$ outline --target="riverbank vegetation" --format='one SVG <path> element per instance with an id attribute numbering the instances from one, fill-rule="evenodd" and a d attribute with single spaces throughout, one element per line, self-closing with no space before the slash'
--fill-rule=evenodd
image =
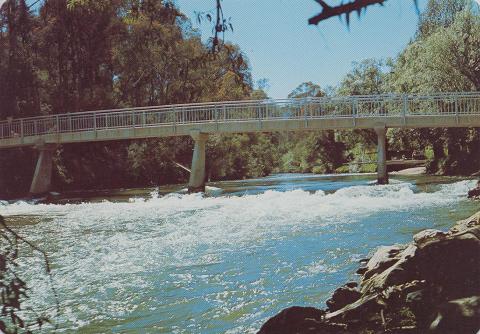
<path id="1" fill-rule="evenodd" d="M 0 10 L 0 119 L 101 109 L 197 102 L 267 98 L 263 84 L 254 84 L 248 59 L 239 46 L 227 43 L 220 45 L 214 54 L 208 42 L 204 43 L 188 17 L 171 1 L 102 1 L 44 0 L 31 7 L 23 0 L 7 0 Z M 326 87 L 310 82 L 301 83 L 288 97 L 374 94 L 394 92 L 401 93 L 419 93 L 453 91 L 472 91 L 480 89 L 480 21 L 478 10 L 467 0 L 430 0 L 425 10 L 420 16 L 417 34 L 396 59 L 367 59 L 355 63 L 337 87 Z M 212 135 L 208 143 L 207 175 L 210 180 L 235 179 L 262 176 L 275 172 L 302 172 L 329 173 L 346 171 L 346 163 L 357 166 L 373 162 L 377 139 L 373 131 L 354 130 L 295 133 Z M 190 165 L 193 141 L 185 137 L 112 142 L 62 145 L 55 155 L 54 183 L 57 190 L 151 186 L 186 182 L 189 174 L 175 164 Z M 425 155 L 428 159 L 428 172 L 443 174 L 471 174 L 480 170 L 480 129 L 444 129 L 388 130 L 390 152 Z M 22 195 L 28 191 L 36 160 L 36 152 L 32 149 L 11 149 L 0 154 L 0 197 L 5 198 Z"/>

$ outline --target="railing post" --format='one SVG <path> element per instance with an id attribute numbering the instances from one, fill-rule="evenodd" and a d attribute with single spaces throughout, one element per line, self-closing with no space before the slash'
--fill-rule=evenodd
<path id="1" fill-rule="evenodd" d="M 60 131 L 60 125 L 58 113 L 55 117 L 56 121 L 56 132 L 59 133 Z"/>
<path id="2" fill-rule="evenodd" d="M 403 124 L 406 125 L 406 116 L 408 112 L 408 98 L 407 94 L 403 94 L 403 112 L 402 110 L 403 118 Z"/>
<path id="3" fill-rule="evenodd" d="M 93 123 L 94 131 L 98 130 L 97 129 L 96 114 L 96 112 L 94 112 L 93 115 Z"/>
<path id="4" fill-rule="evenodd" d="M 352 112 L 353 124 L 354 128 L 356 126 L 356 122 L 357 106 L 357 100 L 354 98 L 353 97 L 352 104 Z"/>
<path id="5" fill-rule="evenodd" d="M 173 117 L 173 121 L 174 133 L 176 133 L 176 122 L 177 124 L 176 117 L 176 110 L 174 106 L 172 109 Z"/>
<path id="6" fill-rule="evenodd" d="M 225 123 L 226 120 L 226 106 L 224 105 L 222 106 L 223 112 L 223 119 Z"/>
<path id="7" fill-rule="evenodd" d="M 308 126 L 308 119 L 307 121 L 308 114 L 310 103 L 309 104 L 309 99 L 308 99 L 305 104 L 304 109 L 304 127 L 307 128 Z"/>
<path id="8" fill-rule="evenodd" d="M 261 130 L 262 126 L 262 119 L 260 115 L 260 109 L 257 107 L 256 109 L 255 107 L 257 116 L 259 123 L 259 127 Z"/>
<path id="9" fill-rule="evenodd" d="M 24 136 L 24 121 L 22 118 L 20 121 L 20 127 L 21 127 L 20 129 L 22 142 L 23 144 Z"/>
<path id="10" fill-rule="evenodd" d="M 459 119 L 458 104 L 458 98 L 459 97 L 455 96 L 455 102 L 454 100 L 455 109 L 456 123 L 459 124 Z"/>
<path id="11" fill-rule="evenodd" d="M 34 135 L 38 135 L 37 130 L 38 130 L 37 127 L 37 120 L 34 120 Z"/>
<path id="12" fill-rule="evenodd" d="M 72 126 L 72 122 L 71 115 L 69 112 L 68 117 L 69 127 L 69 131 L 71 132 L 73 131 Z"/>
<path id="13" fill-rule="evenodd" d="M 135 115 L 133 109 L 131 112 L 131 116 L 132 128 L 135 128 Z"/>

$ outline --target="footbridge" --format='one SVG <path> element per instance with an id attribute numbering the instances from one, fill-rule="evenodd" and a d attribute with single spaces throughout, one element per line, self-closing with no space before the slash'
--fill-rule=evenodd
<path id="1" fill-rule="evenodd" d="M 34 146 L 40 151 L 31 189 L 31 194 L 47 193 L 50 187 L 53 154 L 58 144 L 178 136 L 191 136 L 195 141 L 189 185 L 192 191 L 203 189 L 205 176 L 205 147 L 209 134 L 340 129 L 375 129 L 378 136 L 378 149 L 377 170 L 379 183 L 389 182 L 386 166 L 386 128 L 469 127 L 480 127 L 480 92 L 457 92 L 453 93 L 434 93 L 422 95 L 404 94 L 391 94 L 360 96 L 343 96 L 314 98 L 253 100 L 187 104 L 106 110 L 71 113 L 16 119 L 10 119 L 0 122 L 0 149 L 27 146 Z"/>

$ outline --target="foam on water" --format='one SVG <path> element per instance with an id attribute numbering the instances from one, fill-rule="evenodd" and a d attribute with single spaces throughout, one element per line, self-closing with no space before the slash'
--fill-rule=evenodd
<path id="1" fill-rule="evenodd" d="M 283 192 L 269 191 L 257 195 L 205 197 L 199 194 L 170 194 L 160 197 L 156 191 L 148 199 L 133 198 L 128 202 L 109 202 L 56 205 L 52 204 L 33 204 L 26 202 L 0 203 L 0 214 L 4 216 L 40 216 L 48 219 L 38 224 L 22 227 L 22 232 L 49 253 L 54 267 L 54 280 L 59 287 L 62 303 L 62 320 L 70 329 L 85 326 L 92 322 L 119 319 L 150 305 L 154 306 L 159 283 L 166 286 L 160 290 L 188 289 L 195 291 L 192 285 L 209 284 L 218 277 L 212 274 L 194 277 L 182 270 L 194 266 L 209 266 L 224 262 L 230 254 L 260 247 L 270 241 L 285 238 L 287 232 L 300 234 L 339 224 L 352 224 L 376 213 L 400 212 L 419 208 L 442 207 L 458 203 L 476 182 L 471 180 L 436 186 L 433 192 L 418 192 L 412 183 L 398 182 L 384 186 L 372 185 L 347 187 L 330 194 L 320 190 L 312 193 L 301 190 Z M 34 257 L 22 258 L 21 266 L 32 285 L 40 289 L 47 285 L 45 276 L 38 274 L 39 260 Z M 335 273 L 337 268 L 320 260 L 304 264 L 291 279 L 325 273 Z M 148 273 L 161 273 L 162 283 L 149 279 Z M 202 298 L 220 300 L 228 298 L 207 293 Z M 142 290 L 141 296 L 131 295 L 132 291 Z M 183 300 L 177 296 L 170 308 Z M 33 304 L 43 305 L 43 300 L 31 300 Z M 251 315 L 259 311 L 251 309 Z M 83 302 L 94 306 L 85 307 Z"/>
<path id="2" fill-rule="evenodd" d="M 326 194 L 321 190 L 314 193 L 298 190 L 284 192 L 270 191 L 256 195 L 213 197 L 204 197 L 199 194 L 171 194 L 161 197 L 156 192 L 151 199 L 133 199 L 127 203 L 108 202 L 58 205 L 50 204 L 32 204 L 21 202 L 0 206 L 0 214 L 5 216 L 30 215 L 46 217 L 54 219 L 26 229 L 41 230 L 41 234 L 33 233 L 32 238 L 42 243 L 44 234 L 61 232 L 61 237 L 67 244 L 67 249 L 79 246 L 74 241 L 77 234 L 88 234 L 87 244 L 98 242 L 96 246 L 102 255 L 92 259 L 87 256 L 91 250 L 87 247 L 78 251 L 86 254 L 85 261 L 92 261 L 92 266 L 99 262 L 111 264 L 103 269 L 114 271 L 120 269 L 133 272 L 153 263 L 160 265 L 203 263 L 210 261 L 215 262 L 215 257 L 198 257 L 192 258 L 191 254 L 198 254 L 199 249 L 205 250 L 212 249 L 225 251 L 243 247 L 257 241 L 279 237 L 285 229 L 302 230 L 312 224 L 322 226 L 348 221 L 354 222 L 363 217 L 379 212 L 410 210 L 416 208 L 448 205 L 459 201 L 476 181 L 461 181 L 456 183 L 439 186 L 437 191 L 431 193 L 415 192 L 412 183 L 399 183 L 382 186 L 354 186 L 341 189 L 331 194 Z M 130 263 L 129 259 L 138 259 L 140 253 L 144 264 Z"/>

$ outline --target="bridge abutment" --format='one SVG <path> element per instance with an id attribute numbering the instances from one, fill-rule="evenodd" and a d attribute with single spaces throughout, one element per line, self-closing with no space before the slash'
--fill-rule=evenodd
<path id="1" fill-rule="evenodd" d="M 386 143 L 386 129 L 383 125 L 382 127 L 375 127 L 374 129 L 377 135 L 378 140 L 377 147 L 377 180 L 378 184 L 388 184 L 389 180 L 388 181 L 388 176 L 386 160 L 387 156 Z"/>
<path id="2" fill-rule="evenodd" d="M 189 134 L 195 140 L 194 150 L 192 158 L 191 170 L 188 188 L 188 192 L 205 192 L 205 169 L 206 147 L 206 143 L 208 139 L 208 134 L 198 131 L 194 131 Z"/>
<path id="3" fill-rule="evenodd" d="M 53 156 L 56 150 L 57 145 L 46 144 L 42 144 L 35 147 L 39 152 L 37 163 L 30 189 L 30 194 L 37 195 L 45 193 L 51 190 L 51 181 L 53 165 Z"/>

